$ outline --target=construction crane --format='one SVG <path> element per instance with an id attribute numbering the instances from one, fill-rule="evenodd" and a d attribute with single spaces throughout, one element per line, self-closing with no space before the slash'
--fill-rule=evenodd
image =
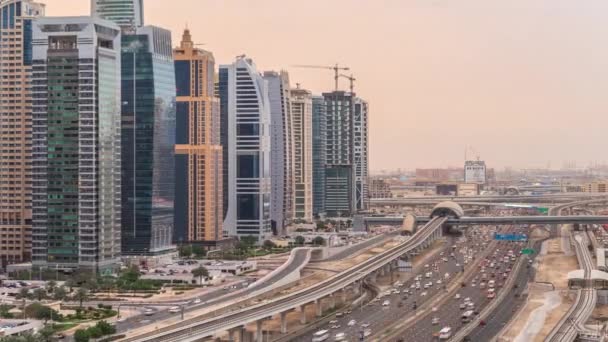
<path id="1" fill-rule="evenodd" d="M 350 84 L 350 93 L 353 94 L 354 94 L 354 83 L 356 80 L 352 73 L 349 77 L 349 75 L 341 74 L 339 74 L 339 76 L 345 78 L 349 80 Z"/>
<path id="2" fill-rule="evenodd" d="M 335 75 L 334 77 L 335 83 L 335 89 L 337 92 L 338 88 L 338 83 L 340 75 L 340 71 L 348 71 L 351 69 L 348 67 L 340 67 L 337 63 L 333 66 L 329 66 L 307 65 L 293 65 L 293 67 L 303 68 L 307 68 L 324 69 L 333 70 Z"/>

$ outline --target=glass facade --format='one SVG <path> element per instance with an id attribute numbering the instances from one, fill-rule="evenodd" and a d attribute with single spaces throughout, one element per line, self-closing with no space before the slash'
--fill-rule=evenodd
<path id="1" fill-rule="evenodd" d="M 324 98 L 316 96 L 313 99 L 312 127 L 313 133 L 313 140 L 312 144 L 313 154 L 313 214 L 318 215 L 325 211 L 325 172 L 326 150 L 326 108 Z"/>
<path id="2" fill-rule="evenodd" d="M 174 68 L 171 54 L 154 53 L 163 50 L 156 47 L 159 38 L 166 40 L 163 44 L 171 46 L 169 31 L 153 27 L 144 27 L 139 34 L 122 36 L 122 207 L 122 252 L 127 255 L 136 255 L 159 252 L 172 248 L 175 165 L 174 152 L 176 122 L 175 103 L 175 79 Z"/>
<path id="3" fill-rule="evenodd" d="M 93 15 L 114 22 L 123 28 L 134 28 L 142 26 L 144 24 L 143 15 L 143 0 L 91 0 L 91 6 Z"/>

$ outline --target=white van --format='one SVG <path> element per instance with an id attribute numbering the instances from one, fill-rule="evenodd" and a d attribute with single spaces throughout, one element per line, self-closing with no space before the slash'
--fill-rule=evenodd
<path id="1" fill-rule="evenodd" d="M 439 339 L 442 340 L 446 340 L 450 338 L 452 333 L 452 332 L 450 327 L 445 327 L 441 329 L 439 333 Z"/>

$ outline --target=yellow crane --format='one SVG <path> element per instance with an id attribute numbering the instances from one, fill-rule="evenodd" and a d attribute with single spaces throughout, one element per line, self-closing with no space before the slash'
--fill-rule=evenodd
<path id="1" fill-rule="evenodd" d="M 338 88 L 338 83 L 340 75 L 340 71 L 348 71 L 351 69 L 348 67 L 342 67 L 337 63 L 333 66 L 329 66 L 309 65 L 294 65 L 291 67 L 304 68 L 308 68 L 323 69 L 334 70 L 335 89 L 337 92 Z"/>

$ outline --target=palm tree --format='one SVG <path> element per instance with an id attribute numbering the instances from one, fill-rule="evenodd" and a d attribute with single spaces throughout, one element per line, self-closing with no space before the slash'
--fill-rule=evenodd
<path id="1" fill-rule="evenodd" d="M 41 288 L 38 288 L 34 290 L 34 299 L 35 297 L 38 301 L 42 301 L 45 297 L 46 299 L 47 291 Z"/>
<path id="2" fill-rule="evenodd" d="M 21 288 L 19 291 L 18 297 L 21 299 L 29 298 L 30 297 L 30 293 L 28 288 Z"/>
<path id="3" fill-rule="evenodd" d="M 65 299 L 67 295 L 67 291 L 65 287 L 63 286 L 59 286 L 61 287 L 57 287 L 54 291 L 53 296 L 55 300 L 59 300 L 61 301 Z"/>
<path id="4" fill-rule="evenodd" d="M 74 296 L 75 299 L 79 301 L 79 306 L 82 310 L 83 302 L 89 299 L 89 293 L 87 289 L 82 287 L 80 287 Z"/>
<path id="5" fill-rule="evenodd" d="M 202 284 L 202 279 L 203 277 L 207 277 L 209 276 L 209 272 L 208 271 L 205 267 L 201 266 L 199 266 L 191 271 L 194 277 L 199 277 L 199 284 Z"/>

